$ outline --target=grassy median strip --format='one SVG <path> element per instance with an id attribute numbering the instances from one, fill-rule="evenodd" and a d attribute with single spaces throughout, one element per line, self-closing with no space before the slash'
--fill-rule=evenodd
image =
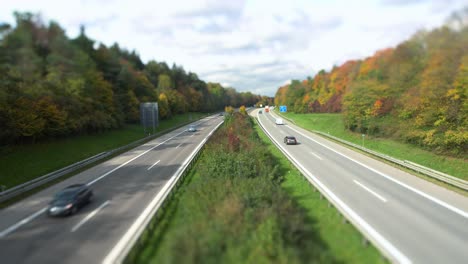
<path id="1" fill-rule="evenodd" d="M 298 125 L 308 130 L 317 130 L 359 145 L 362 145 L 367 148 L 393 157 L 402 160 L 408 160 L 419 164 L 468 181 L 468 163 L 466 159 L 439 155 L 422 149 L 416 146 L 388 139 L 367 136 L 366 134 L 363 139 L 361 134 L 349 132 L 345 129 L 341 114 L 308 114 L 280 113 L 284 116 L 293 121 Z"/>
<path id="2" fill-rule="evenodd" d="M 348 224 L 343 223 L 340 215 L 315 193 L 308 182 L 278 152 L 274 153 L 275 148 L 259 137 L 250 118 L 239 114 L 226 117 L 226 122 L 212 137 L 205 147 L 200 157 L 191 171 L 154 220 L 151 231 L 145 233 L 143 243 L 132 251 L 126 262 L 131 263 L 378 263 L 383 261 L 380 255 L 374 248 L 362 245 L 361 235 Z"/>
<path id="3" fill-rule="evenodd" d="M 92 135 L 84 135 L 68 138 L 58 139 L 31 145 L 23 145 L 9 146 L 0 148 L 0 185 L 10 188 L 33 179 L 87 158 L 102 152 L 108 151 L 128 144 L 144 137 L 143 128 L 139 125 L 128 125 L 123 128 Z M 200 113 L 189 113 L 191 114 L 178 115 L 169 120 L 160 121 L 160 125 L 155 132 L 162 131 L 190 121 L 198 119 L 204 115 Z"/>

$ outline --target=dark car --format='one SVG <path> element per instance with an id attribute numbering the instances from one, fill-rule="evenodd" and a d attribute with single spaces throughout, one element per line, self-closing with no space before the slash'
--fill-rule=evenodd
<path id="1" fill-rule="evenodd" d="M 286 143 L 288 145 L 296 145 L 297 143 L 297 141 L 295 137 L 293 136 L 286 136 L 284 139 L 284 143 Z"/>
<path id="2" fill-rule="evenodd" d="M 69 186 L 58 192 L 50 203 L 47 213 L 51 216 L 58 216 L 71 215 L 75 213 L 83 206 L 90 202 L 93 195 L 92 190 L 85 184 L 75 184 Z"/>

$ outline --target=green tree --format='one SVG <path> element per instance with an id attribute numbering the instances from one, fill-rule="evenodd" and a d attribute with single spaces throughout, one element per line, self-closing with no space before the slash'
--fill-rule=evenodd
<path id="1" fill-rule="evenodd" d="M 161 118 L 162 119 L 166 119 L 170 117 L 171 115 L 169 104 L 167 97 L 164 92 L 159 95 L 158 105 L 159 111 L 159 115 Z"/>
<path id="2" fill-rule="evenodd" d="M 166 74 L 160 74 L 158 77 L 158 85 L 157 87 L 160 92 L 165 92 L 165 91 L 170 89 L 174 87 L 173 86 L 172 81 L 170 76 Z"/>

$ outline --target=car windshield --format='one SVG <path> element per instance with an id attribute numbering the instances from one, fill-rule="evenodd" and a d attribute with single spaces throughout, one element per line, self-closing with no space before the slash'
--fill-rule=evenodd
<path id="1" fill-rule="evenodd" d="M 75 193 L 75 190 L 64 190 L 56 194 L 55 199 L 56 200 L 68 200 L 72 199 Z"/>

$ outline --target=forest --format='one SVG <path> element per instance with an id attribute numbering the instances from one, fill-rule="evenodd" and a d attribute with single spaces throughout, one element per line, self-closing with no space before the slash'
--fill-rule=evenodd
<path id="1" fill-rule="evenodd" d="M 420 146 L 438 152 L 466 156 L 468 148 L 468 12 L 455 14 L 442 26 L 430 31 L 421 30 L 405 41 L 394 47 L 377 51 L 373 56 L 360 60 L 350 60 L 328 71 L 321 70 L 314 76 L 301 81 L 295 79 L 291 84 L 278 88 L 275 97 L 275 105 L 287 105 L 289 110 L 298 113 L 342 113 L 346 128 L 352 131 L 380 137 L 392 138 Z"/>
<path id="2" fill-rule="evenodd" d="M 116 43 L 109 47 L 86 36 L 84 26 L 77 38 L 69 38 L 59 24 L 53 21 L 46 25 L 39 15 L 15 12 L 16 25 L 0 24 L 0 145 L 35 142 L 40 140 L 86 133 L 93 133 L 121 127 L 126 123 L 139 123 L 139 105 L 143 102 L 158 102 L 160 119 L 166 119 L 177 114 L 189 112 L 207 112 L 220 111 L 226 106 L 253 105 L 268 98 L 246 92 L 237 92 L 234 88 L 224 87 L 218 83 L 206 83 L 194 73 L 185 71 L 182 67 L 174 64 L 170 67 L 164 62 L 158 62 L 154 60 L 144 63 L 136 51 L 129 51 L 121 47 Z"/>

